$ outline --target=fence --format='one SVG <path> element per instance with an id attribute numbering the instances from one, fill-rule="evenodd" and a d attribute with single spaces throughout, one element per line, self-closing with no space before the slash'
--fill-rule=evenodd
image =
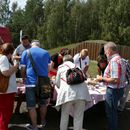
<path id="1" fill-rule="evenodd" d="M 97 57 L 99 52 L 103 45 L 103 44 L 107 43 L 104 41 L 104 43 L 100 43 L 90 42 L 85 41 L 81 43 L 76 46 L 75 48 L 71 49 L 71 53 L 73 56 L 77 53 L 81 51 L 82 49 L 87 48 L 88 50 L 88 54 L 90 59 L 92 60 L 96 60 Z M 128 46 L 118 45 L 120 55 L 124 58 L 129 60 L 130 62 L 130 46 Z"/>

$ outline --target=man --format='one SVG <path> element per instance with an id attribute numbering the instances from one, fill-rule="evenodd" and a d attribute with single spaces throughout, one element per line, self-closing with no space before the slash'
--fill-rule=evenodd
<path id="1" fill-rule="evenodd" d="M 18 45 L 18 46 L 15 50 L 13 54 L 13 60 L 14 64 L 18 62 L 19 62 L 19 61 L 24 50 L 28 49 L 32 46 L 30 44 L 29 37 L 26 35 L 25 34 L 22 38 L 22 41 L 20 45 Z M 16 72 L 16 77 L 19 78 L 21 77 L 20 70 L 20 66 L 19 69 L 17 73 Z"/>
<path id="2" fill-rule="evenodd" d="M 127 100 L 128 100 L 129 90 L 130 92 L 130 65 L 128 60 L 124 59 L 123 58 L 125 65 L 126 63 L 126 69 L 127 73 L 126 71 L 126 77 L 127 81 L 126 86 L 123 97 L 120 99 L 120 102 L 118 107 L 118 111 L 121 112 L 125 109 L 125 105 Z"/>
<path id="3" fill-rule="evenodd" d="M 45 120 L 47 110 L 47 106 L 49 102 L 49 97 L 47 97 L 43 94 L 45 93 L 39 93 L 39 95 L 37 95 L 36 90 L 37 76 L 43 77 L 42 78 L 42 80 L 43 84 L 39 86 L 41 91 L 41 87 L 43 87 L 43 90 L 47 85 L 49 88 L 50 84 L 50 81 L 48 77 L 48 65 L 50 62 L 50 57 L 49 53 L 45 50 L 41 48 L 40 49 L 40 44 L 38 40 L 34 40 L 32 43 L 32 47 L 29 50 L 32 56 L 32 57 L 34 64 L 34 68 L 32 66 L 32 64 L 29 55 L 27 51 L 24 51 L 21 57 L 21 61 L 20 64 L 22 65 L 21 72 L 24 83 L 25 81 L 26 89 L 26 95 L 27 107 L 29 111 L 29 114 L 31 119 L 31 123 L 32 125 L 27 126 L 27 129 L 30 130 L 38 130 L 37 125 L 37 120 L 36 105 L 36 100 L 37 98 L 40 107 L 41 125 L 42 127 L 45 126 L 46 122 L 46 118 Z M 35 67 L 37 74 L 35 73 L 34 69 Z M 35 96 L 36 95 L 38 96 Z"/>
<path id="4" fill-rule="evenodd" d="M 87 73 L 89 66 L 89 62 L 88 49 L 82 49 L 81 52 L 76 54 L 73 59 L 74 59 L 74 63 L 76 66 L 77 67 L 81 68 L 83 71 L 86 76 L 86 72 Z"/>
<path id="5" fill-rule="evenodd" d="M 106 95 L 105 103 L 106 107 L 106 112 L 108 123 L 108 130 L 117 130 L 118 113 L 117 115 L 117 113 L 118 103 L 121 97 L 123 96 L 125 84 L 126 82 L 126 75 L 125 77 L 126 71 L 126 66 L 121 57 L 118 53 L 117 46 L 116 44 L 112 42 L 109 42 L 104 45 L 104 50 L 108 60 L 109 61 L 104 73 L 104 76 L 97 76 L 97 78 L 99 81 L 103 81 L 107 86 Z"/>
<path id="6" fill-rule="evenodd" d="M 15 50 L 13 54 L 13 60 L 14 64 L 20 63 L 19 62 L 19 61 L 24 50 L 28 49 L 32 46 L 30 44 L 29 37 L 26 35 L 24 35 L 21 40 L 22 40 L 21 44 L 19 45 L 18 46 Z M 25 100 L 25 95 L 23 94 L 19 94 L 17 101 L 17 104 L 15 109 L 15 113 L 19 114 L 21 112 L 19 112 L 21 104 L 23 100 L 24 98 Z M 16 74 L 17 79 L 18 78 L 21 78 L 21 74 L 20 69 L 21 68 L 20 66 Z"/>
<path id="7" fill-rule="evenodd" d="M 21 40 L 22 40 L 21 44 L 19 45 L 18 45 L 13 54 L 13 57 L 17 56 L 21 56 L 24 50 L 28 49 L 32 46 L 30 44 L 29 37 L 26 35 L 24 35 Z"/>

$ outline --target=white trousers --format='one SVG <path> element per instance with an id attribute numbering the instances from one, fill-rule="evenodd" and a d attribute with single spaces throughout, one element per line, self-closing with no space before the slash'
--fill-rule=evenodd
<path id="1" fill-rule="evenodd" d="M 73 104 L 74 115 L 73 119 L 74 123 L 74 130 L 82 130 L 83 123 L 83 119 L 85 107 L 85 102 L 86 104 L 85 100 L 74 100 L 76 101 L 69 102 L 62 105 L 61 112 L 61 117 L 60 126 L 60 130 L 67 130 L 68 125 L 69 117 L 70 110 Z"/>
<path id="2" fill-rule="evenodd" d="M 130 90 L 130 84 L 127 84 L 125 89 L 123 97 L 120 99 L 120 102 L 118 108 L 119 110 L 123 111 L 124 107 L 125 109 L 125 104 L 127 100 L 128 95 Z"/>

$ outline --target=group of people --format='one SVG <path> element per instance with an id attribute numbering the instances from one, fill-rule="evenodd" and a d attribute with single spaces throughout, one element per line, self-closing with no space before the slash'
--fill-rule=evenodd
<path id="1" fill-rule="evenodd" d="M 10 76 L 8 88 L 6 93 L 0 93 L 0 130 L 8 130 L 8 125 L 10 121 L 11 117 L 13 113 L 14 101 L 15 95 L 17 91 L 16 77 L 15 74 L 19 69 L 21 73 L 21 76 L 26 87 L 26 98 L 27 106 L 31 122 L 27 127 L 28 130 L 38 130 L 37 124 L 37 120 L 36 103 L 40 108 L 40 113 L 41 123 L 40 127 L 44 127 L 46 124 L 46 119 L 47 107 L 50 101 L 50 97 L 46 95 L 45 88 L 49 88 L 51 86 L 50 82 L 51 78 L 55 78 L 55 84 L 59 90 L 57 94 L 56 107 L 61 109 L 61 113 L 60 130 L 67 130 L 68 123 L 69 119 L 69 114 L 71 107 L 73 107 L 74 113 L 74 130 L 82 130 L 83 121 L 83 117 L 86 104 L 91 101 L 91 97 L 88 90 L 87 86 L 85 82 L 75 85 L 71 85 L 67 84 L 66 79 L 66 73 L 69 68 L 77 67 L 81 69 L 85 76 L 87 76 L 87 72 L 89 67 L 89 58 L 87 49 L 83 49 L 73 57 L 71 55 L 69 49 L 63 48 L 60 52 L 55 54 L 51 56 L 50 55 L 47 50 L 40 48 L 40 43 L 38 40 L 34 40 L 30 43 L 28 36 L 22 36 L 22 42 L 15 50 L 11 43 L 6 43 L 1 45 L 0 50 L 0 72 L 5 76 Z M 108 121 L 108 130 L 117 130 L 118 115 L 117 112 L 118 108 L 118 104 L 120 100 L 123 96 L 126 85 L 126 67 L 121 57 L 118 52 L 117 45 L 113 42 L 107 42 L 103 47 L 104 54 L 99 54 L 98 59 L 98 65 L 97 63 L 99 75 L 97 75 L 97 80 L 104 83 L 107 86 L 105 102 L 106 108 L 106 113 Z M 37 87 L 38 77 L 42 78 L 42 82 L 39 84 L 40 90 L 37 95 Z"/>
<path id="2" fill-rule="evenodd" d="M 38 130 L 37 125 L 37 121 L 36 104 L 38 103 L 40 109 L 41 123 L 41 127 L 44 127 L 46 124 L 46 119 L 47 107 L 49 103 L 50 99 L 50 97 L 46 97 L 45 94 L 44 89 L 46 86 L 50 87 L 50 78 L 57 75 L 58 67 L 59 65 L 63 64 L 64 60 L 63 56 L 70 54 L 70 50 L 66 48 L 63 48 L 60 52 L 55 54 L 51 57 L 47 50 L 40 48 L 40 43 L 38 40 L 34 40 L 30 43 L 29 37 L 28 36 L 24 36 L 23 35 L 21 44 L 15 49 L 14 50 L 13 44 L 9 43 L 2 43 L 0 49 L 0 69 L 1 73 L 5 76 L 9 76 L 9 83 L 8 88 L 6 93 L 0 93 L 1 98 L 0 99 L 0 129 L 3 130 L 7 130 L 13 111 L 15 96 L 17 92 L 16 75 L 15 76 L 16 72 L 18 77 L 22 77 L 23 83 L 25 84 L 26 88 L 26 98 L 27 106 L 31 121 L 31 124 L 27 126 L 27 130 Z M 89 58 L 82 64 L 81 64 L 85 59 L 88 55 L 87 49 L 85 49 L 80 53 L 81 57 L 79 64 L 76 60 L 77 65 L 82 65 L 81 68 L 83 68 L 83 71 L 86 72 L 86 66 L 88 66 L 89 62 Z M 42 77 L 42 81 L 43 81 L 40 87 L 42 89 L 39 95 L 36 95 L 36 91 L 37 77 Z M 30 52 L 34 63 L 34 65 L 33 65 L 27 50 Z M 37 75 L 34 69 L 35 68 L 37 72 Z M 17 72 L 20 71 L 20 73 Z M 79 54 L 78 57 L 79 59 Z"/>

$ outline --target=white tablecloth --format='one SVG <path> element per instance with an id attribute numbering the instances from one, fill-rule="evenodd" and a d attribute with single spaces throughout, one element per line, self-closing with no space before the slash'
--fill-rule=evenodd
<path id="1" fill-rule="evenodd" d="M 87 104 L 85 110 L 89 109 L 90 108 L 94 105 L 101 101 L 105 100 L 106 88 L 106 86 L 101 83 L 99 83 L 99 84 L 95 86 L 91 85 L 88 85 L 86 81 L 86 87 L 88 87 L 90 95 L 91 95 L 92 101 L 88 103 Z M 53 100 L 56 100 L 58 89 L 55 85 L 55 87 L 53 96 Z M 72 113 L 74 112 L 71 112 L 71 115 L 74 115 Z"/>
<path id="2" fill-rule="evenodd" d="M 86 111 L 88 109 L 99 102 L 105 100 L 106 88 L 106 86 L 102 85 L 98 86 L 94 86 L 88 85 L 89 92 L 91 96 L 92 99 L 93 100 L 86 105 Z"/>
<path id="3" fill-rule="evenodd" d="M 92 101 L 91 101 L 86 104 L 85 111 L 93 106 L 99 102 L 105 100 L 106 88 L 106 86 L 101 83 L 99 83 L 99 84 L 95 86 L 91 85 L 88 85 L 87 81 L 86 83 L 86 87 L 88 87 L 90 95 L 91 95 Z M 58 89 L 55 85 L 55 87 L 53 96 L 53 100 L 56 100 Z M 71 108 L 71 110 L 70 115 L 73 116 L 73 108 Z"/>
<path id="4" fill-rule="evenodd" d="M 106 86 L 102 85 L 104 84 L 99 84 L 95 86 L 89 85 L 88 84 L 86 81 L 86 87 L 88 87 L 90 95 L 91 95 L 92 101 L 87 104 L 85 110 L 86 110 L 90 108 L 94 105 L 101 101 L 105 100 Z M 19 93 L 25 93 L 25 85 L 21 83 L 17 83 L 18 87 L 17 86 L 18 92 Z M 53 99 L 55 102 L 57 95 L 58 89 L 55 85 L 54 88 L 55 86 L 53 94 Z"/>

